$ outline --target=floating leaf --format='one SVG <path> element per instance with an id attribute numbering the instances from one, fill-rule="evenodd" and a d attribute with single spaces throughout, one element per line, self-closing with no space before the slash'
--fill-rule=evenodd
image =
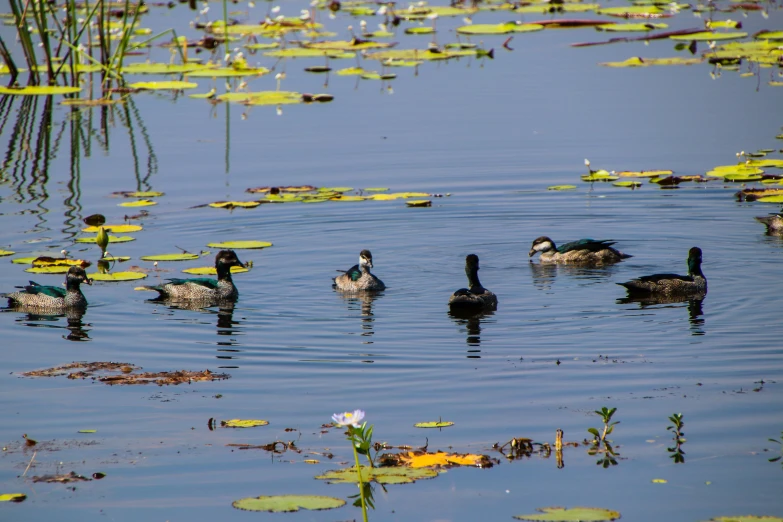
<path id="1" fill-rule="evenodd" d="M 686 35 L 675 35 L 668 37 L 672 40 L 695 41 L 707 41 L 728 40 L 745 38 L 748 34 L 745 32 L 720 32 L 704 31 L 702 32 L 694 33 Z"/>
<path id="2" fill-rule="evenodd" d="M 540 513 L 528 515 L 516 515 L 512 518 L 523 520 L 537 521 L 568 522 L 592 522 L 609 521 L 614 520 L 620 517 L 620 513 L 615 511 L 600 508 L 578 507 L 571 508 L 555 507 L 536 508 Z"/>
<path id="3" fill-rule="evenodd" d="M 341 193 L 350 192 L 354 190 L 354 188 L 350 187 L 323 187 L 318 189 L 319 192 L 337 192 Z"/>
<path id="4" fill-rule="evenodd" d="M 433 206 L 431 200 L 409 200 L 405 202 L 407 206 L 412 207 L 429 207 Z"/>
<path id="5" fill-rule="evenodd" d="M 758 39 L 769 40 L 783 40 L 783 31 L 762 31 L 754 35 L 754 38 Z"/>
<path id="6" fill-rule="evenodd" d="M 264 426 L 269 424 L 269 422 L 265 420 L 250 420 L 233 419 L 229 420 L 221 421 L 221 427 L 238 428 L 247 428 L 260 426 Z"/>
<path id="7" fill-rule="evenodd" d="M 363 201 L 371 198 L 355 195 L 346 195 L 338 194 L 330 198 L 330 200 L 335 201 L 350 202 Z"/>
<path id="8" fill-rule="evenodd" d="M 405 34 L 424 35 L 429 34 L 433 34 L 436 32 L 435 28 L 428 26 L 423 26 L 419 27 L 410 27 L 405 29 Z"/>
<path id="9" fill-rule="evenodd" d="M 84 223 L 88 225 L 97 227 L 103 225 L 107 219 L 101 214 L 93 214 L 83 219 Z"/>
<path id="10" fill-rule="evenodd" d="M 596 30 L 611 32 L 641 32 L 659 29 L 663 29 L 668 27 L 668 25 L 664 23 L 613 23 L 609 24 L 596 26 Z"/>
<path id="11" fill-rule="evenodd" d="M 208 204 L 210 207 L 219 208 L 226 208 L 230 209 L 237 208 L 252 208 L 256 207 L 260 205 L 260 201 L 219 201 Z"/>
<path id="12" fill-rule="evenodd" d="M 128 84 L 127 87 L 132 89 L 153 90 L 180 90 L 196 88 L 199 85 L 195 83 L 183 81 L 152 81 L 150 82 L 139 82 Z"/>
<path id="13" fill-rule="evenodd" d="M 130 198 L 131 197 L 145 198 L 152 197 L 159 197 L 164 196 L 164 192 L 154 191 L 121 191 L 117 192 L 113 192 L 112 195 L 117 195 Z"/>
<path id="14" fill-rule="evenodd" d="M 361 78 L 367 80 L 388 80 L 395 79 L 398 75 L 391 73 L 387 73 L 383 74 L 375 72 L 368 72 L 361 75 Z"/>
<path id="15" fill-rule="evenodd" d="M 232 241 L 208 243 L 206 246 L 211 248 L 230 249 L 256 249 L 265 248 L 273 246 L 272 243 L 268 242 L 251 240 L 241 240 L 237 241 Z"/>
<path id="16" fill-rule="evenodd" d="M 152 255 L 145 256 L 141 256 L 140 259 L 144 261 L 182 261 L 198 259 L 200 255 L 191 253 L 172 253 L 168 254 Z"/>
<path id="17" fill-rule="evenodd" d="M 7 256 L 15 254 L 15 252 L 11 251 L 4 250 L 0 249 L 0 257 Z"/>
<path id="18" fill-rule="evenodd" d="M 389 190 L 389 188 L 382 188 L 374 187 L 372 188 L 366 188 L 362 189 L 363 191 L 368 192 L 381 192 Z"/>
<path id="19" fill-rule="evenodd" d="M 25 500 L 27 496 L 22 493 L 8 493 L 6 494 L 0 494 L 0 502 L 21 502 Z"/>
<path id="20" fill-rule="evenodd" d="M 79 266 L 84 268 L 92 264 L 88 261 L 80 259 L 64 258 L 57 258 L 46 256 L 40 256 L 32 260 L 32 265 L 35 267 L 58 266 L 63 266 L 67 267 L 74 266 Z"/>
<path id="21" fill-rule="evenodd" d="M 146 278 L 147 274 L 141 272 L 129 271 L 120 271 L 122 272 L 106 273 L 92 273 L 88 274 L 89 278 L 97 281 L 114 282 L 118 282 L 136 280 Z"/>
<path id="22" fill-rule="evenodd" d="M 264 67 L 255 68 L 229 67 L 214 67 L 216 68 L 205 69 L 201 69 L 189 72 L 184 75 L 190 78 L 222 78 L 233 77 L 256 76 L 262 76 L 269 73 L 271 71 Z"/>
<path id="23" fill-rule="evenodd" d="M 416 468 L 447 467 L 460 466 L 469 466 L 486 467 L 491 466 L 491 462 L 488 457 L 483 455 L 471 454 L 451 454 L 440 451 L 434 453 L 418 452 L 411 451 L 404 454 L 399 454 L 398 457 L 400 465 Z"/>
<path id="24" fill-rule="evenodd" d="M 547 187 L 547 190 L 560 191 L 574 190 L 578 188 L 574 185 L 554 185 L 556 186 L 551 186 Z"/>
<path id="25" fill-rule="evenodd" d="M 613 183 L 613 186 L 630 188 L 634 188 L 641 187 L 642 183 L 638 181 L 618 181 Z"/>
<path id="26" fill-rule="evenodd" d="M 776 195 L 774 196 L 765 196 L 757 199 L 757 201 L 765 203 L 783 203 L 783 195 Z"/>
<path id="27" fill-rule="evenodd" d="M 416 423 L 415 422 L 414 427 L 419 428 L 440 428 L 452 426 L 454 425 L 454 422 L 448 421 L 430 421 L 426 422 L 422 422 Z"/>
<path id="28" fill-rule="evenodd" d="M 33 261 L 39 257 L 37 256 L 33 257 L 14 258 L 10 261 L 14 264 L 32 264 Z"/>
<path id="29" fill-rule="evenodd" d="M 60 274 L 67 273 L 70 268 L 69 266 L 44 266 L 40 267 L 33 267 L 25 269 L 25 272 L 31 273 L 42 274 Z"/>
<path id="30" fill-rule="evenodd" d="M 211 267 L 199 267 L 183 269 L 182 272 L 194 275 L 216 275 L 218 270 L 213 266 Z M 248 272 L 249 270 L 248 268 L 236 266 L 231 266 L 230 270 L 232 274 Z"/>
<path id="31" fill-rule="evenodd" d="M 59 86 L 28 86 L 19 88 L 0 87 L 0 94 L 7 95 L 21 95 L 30 96 L 45 95 L 45 96 L 61 94 L 71 94 L 80 92 L 81 88 L 77 87 Z"/>
<path id="32" fill-rule="evenodd" d="M 120 203 L 119 206 L 126 207 L 140 207 L 157 205 L 157 202 L 145 199 L 140 200 L 128 202 Z"/>
<path id="33" fill-rule="evenodd" d="M 116 225 L 102 225 L 104 229 L 108 232 L 121 233 L 130 233 L 140 231 L 144 228 L 140 225 L 122 224 L 118 224 Z M 91 233 L 95 233 L 99 231 L 99 226 L 88 226 L 82 230 L 82 232 Z"/>
<path id="34" fill-rule="evenodd" d="M 616 174 L 621 177 L 655 177 L 672 175 L 674 171 L 670 170 L 651 170 L 647 171 L 622 171 Z"/>
<path id="35" fill-rule="evenodd" d="M 651 58 L 631 57 L 624 61 L 620 62 L 603 62 L 598 64 L 602 66 L 619 68 L 622 67 L 643 67 L 659 65 L 691 65 L 700 63 L 704 60 L 700 58 L 685 58 L 681 57 L 661 58 Z"/>
<path id="36" fill-rule="evenodd" d="M 657 479 L 652 479 L 651 483 L 655 483 L 664 484 L 668 482 L 666 479 L 665 479 L 655 478 Z"/>
<path id="37" fill-rule="evenodd" d="M 95 429 L 82 429 L 84 430 L 79 430 L 78 433 L 86 433 L 84 434 L 91 433 L 95 433 L 98 431 Z"/>
<path id="38" fill-rule="evenodd" d="M 310 495 L 277 495 L 273 496 L 264 496 L 244 498 L 233 502 L 233 507 L 243 510 L 252 511 L 283 512 L 295 512 L 301 509 L 314 510 L 321 510 L 338 508 L 343 506 L 346 502 L 341 499 L 331 497 Z"/>
<path id="39" fill-rule="evenodd" d="M 306 72 L 315 73 L 326 73 L 332 70 L 331 67 L 325 66 L 311 66 L 309 67 L 304 68 L 305 73 Z"/>
<path id="40" fill-rule="evenodd" d="M 109 255 L 111 256 L 104 256 L 100 259 L 103 261 L 112 262 L 123 262 L 127 261 L 131 259 L 129 256 L 113 256 Z"/>
<path id="41" fill-rule="evenodd" d="M 109 235 L 109 243 L 121 243 L 125 242 L 134 241 L 136 238 L 129 236 L 117 236 Z M 97 235 L 88 237 L 77 238 L 74 242 L 81 243 L 95 243 Z"/>
<path id="42" fill-rule="evenodd" d="M 606 15 L 627 18 L 634 18 L 641 17 L 648 18 L 653 17 L 650 15 L 659 15 L 663 13 L 663 10 L 655 6 L 649 5 L 651 6 L 632 6 L 616 7 L 600 8 L 597 12 L 602 15 Z"/>
<path id="43" fill-rule="evenodd" d="M 375 200 L 391 200 L 403 198 L 416 198 L 427 197 L 431 195 L 427 193 L 417 192 L 399 192 L 401 193 L 379 194 L 374 194 L 371 198 Z"/>
<path id="44" fill-rule="evenodd" d="M 350 67 L 348 68 L 341 69 L 336 72 L 337 75 L 341 76 L 362 75 L 366 73 L 364 69 L 360 67 Z"/>
<path id="45" fill-rule="evenodd" d="M 473 24 L 460 27 L 457 28 L 457 33 L 461 34 L 476 35 L 481 35 L 504 34 L 512 33 L 533 32 L 545 29 L 543 25 L 533 23 L 527 24 L 512 22 L 498 24 Z"/>
<path id="46" fill-rule="evenodd" d="M 381 484 L 394 484 L 411 483 L 417 480 L 433 478 L 437 476 L 437 472 L 431 469 L 425 468 L 394 467 L 372 468 L 362 465 L 361 470 L 362 481 L 366 483 L 372 481 Z M 321 475 L 315 477 L 316 479 L 325 480 L 329 483 L 359 483 L 355 466 L 350 468 L 328 471 Z"/>

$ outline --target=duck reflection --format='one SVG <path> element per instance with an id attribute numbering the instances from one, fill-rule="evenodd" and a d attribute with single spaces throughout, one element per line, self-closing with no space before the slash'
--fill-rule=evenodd
<path id="1" fill-rule="evenodd" d="M 201 299 L 176 300 L 166 299 L 154 299 L 147 302 L 165 306 L 170 310 L 186 310 L 216 316 L 216 328 L 219 339 L 216 343 L 219 347 L 218 352 L 239 352 L 240 350 L 234 347 L 242 345 L 234 338 L 243 334 L 242 322 L 234 319 L 235 302 L 231 300 Z M 234 355 L 219 355 L 218 359 L 235 359 Z"/>
<path id="2" fill-rule="evenodd" d="M 685 296 L 659 296 L 629 297 L 616 300 L 618 304 L 638 303 L 640 309 L 645 309 L 653 307 L 670 308 L 679 308 L 679 306 L 664 306 L 667 305 L 676 305 L 682 303 L 687 303 L 691 334 L 695 336 L 705 335 L 704 327 L 705 323 L 703 308 L 703 302 L 707 292 Z"/>
<path id="3" fill-rule="evenodd" d="M 546 263 L 545 264 L 535 263 L 531 261 L 529 265 L 534 286 L 541 291 L 550 291 L 558 274 L 562 274 L 567 276 L 589 281 L 603 281 L 609 278 L 618 268 L 614 265 L 609 265 L 597 267 L 593 267 L 581 265 Z"/>
<path id="4" fill-rule="evenodd" d="M 26 314 L 15 320 L 29 327 L 46 328 L 67 329 L 69 333 L 62 335 L 63 339 L 70 341 L 90 341 L 91 339 L 85 326 L 92 326 L 87 324 L 82 321 L 86 309 L 80 308 L 57 309 L 47 310 L 46 308 L 17 305 L 5 309 L 6 312 L 13 312 Z M 62 318 L 66 319 L 67 325 L 59 324 Z"/>
<path id="5" fill-rule="evenodd" d="M 489 318 L 494 315 L 495 311 L 487 310 L 471 313 L 467 311 L 449 310 L 448 315 L 458 326 L 465 326 L 466 336 L 466 342 L 469 348 L 467 358 L 480 358 L 480 350 L 482 326 L 482 322 L 487 323 Z"/>
<path id="6" fill-rule="evenodd" d="M 361 318 L 361 336 L 366 337 L 363 344 L 372 344 L 373 340 L 368 339 L 374 335 L 374 314 L 372 309 L 374 301 L 383 295 L 382 293 L 370 292 L 348 293 L 336 292 L 343 300 L 347 305 L 349 310 L 359 311 Z"/>

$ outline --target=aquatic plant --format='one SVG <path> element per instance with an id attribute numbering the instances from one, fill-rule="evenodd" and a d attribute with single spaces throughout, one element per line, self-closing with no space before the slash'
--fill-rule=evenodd
<path id="1" fill-rule="evenodd" d="M 594 442 L 596 443 L 607 441 L 606 437 L 613 431 L 615 425 L 619 424 L 620 421 L 611 422 L 612 417 L 618 408 L 613 408 L 609 409 L 603 406 L 602 409 L 594 412 L 595 413 L 602 417 L 604 425 L 602 432 L 595 428 L 588 428 L 588 432 L 594 435 Z"/>
<path id="2" fill-rule="evenodd" d="M 673 431 L 674 446 L 666 449 L 668 452 L 672 453 L 671 457 L 675 463 L 684 463 L 685 461 L 684 455 L 685 455 L 684 451 L 681 449 L 681 445 L 686 442 L 682 429 L 684 425 L 683 417 L 683 413 L 674 413 L 669 418 L 673 425 L 667 427 L 667 430 Z"/>
<path id="3" fill-rule="evenodd" d="M 360 500 L 362 511 L 363 521 L 367 522 L 367 509 L 368 501 L 366 494 L 369 488 L 365 488 L 364 482 L 362 478 L 361 465 L 359 459 L 359 454 L 365 455 L 371 468 L 373 467 L 373 462 L 370 456 L 370 450 L 372 447 L 372 435 L 374 427 L 373 425 L 368 426 L 366 422 L 362 422 L 366 412 L 357 409 L 352 412 L 336 413 L 332 415 L 333 422 L 338 426 L 343 426 L 347 428 L 347 438 L 351 443 L 356 465 L 356 470 L 360 492 Z"/>
<path id="4" fill-rule="evenodd" d="M 768 440 L 777 444 L 780 446 L 782 454 L 772 458 L 768 459 L 770 463 L 771 462 L 776 462 L 782 459 L 783 457 L 783 432 L 782 430 L 780 440 L 772 438 L 769 438 Z"/>

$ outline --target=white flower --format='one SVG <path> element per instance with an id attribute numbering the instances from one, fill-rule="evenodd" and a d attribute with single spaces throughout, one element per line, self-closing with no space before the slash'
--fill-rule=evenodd
<path id="1" fill-rule="evenodd" d="M 278 73 L 275 75 L 275 79 L 279 81 L 280 80 L 284 78 L 284 77 L 283 73 Z"/>
<path id="2" fill-rule="evenodd" d="M 276 109 L 277 116 L 282 116 L 283 113 L 282 106 L 278 105 Z"/>
<path id="3" fill-rule="evenodd" d="M 366 30 L 367 22 L 365 20 L 361 20 L 360 22 L 360 26 L 363 32 L 364 31 Z"/>
<path id="4" fill-rule="evenodd" d="M 280 6 L 276 6 L 271 9 L 271 13 L 276 14 L 280 11 Z"/>
<path id="5" fill-rule="evenodd" d="M 62 252 L 60 253 L 64 256 L 62 257 L 67 257 L 68 253 L 68 251 L 64 249 L 60 251 Z"/>
<path id="6" fill-rule="evenodd" d="M 278 15 L 275 19 L 275 21 L 280 22 L 281 22 L 286 18 L 282 15 Z"/>
<path id="7" fill-rule="evenodd" d="M 377 15 L 381 16 L 385 16 L 387 13 L 387 7 L 388 6 L 384 5 L 380 7 L 376 13 Z"/>
<path id="8" fill-rule="evenodd" d="M 352 412 L 336 413 L 332 415 L 332 419 L 335 424 L 339 426 L 352 426 L 356 428 L 360 427 L 361 423 L 365 416 L 365 412 L 357 409 Z"/>
<path id="9" fill-rule="evenodd" d="M 382 23 L 378 24 L 379 31 L 386 33 L 387 32 L 387 28 L 386 24 Z"/>
<path id="10" fill-rule="evenodd" d="M 333 20 L 337 18 L 335 14 L 333 14 L 335 13 L 330 11 L 329 15 L 329 19 Z"/>
<path id="11" fill-rule="evenodd" d="M 590 162 L 589 159 L 585 159 L 584 162 L 585 166 L 590 166 Z"/>
<path id="12" fill-rule="evenodd" d="M 472 24 L 472 19 L 468 17 L 464 17 L 463 20 L 464 23 L 468 25 Z"/>
<path id="13" fill-rule="evenodd" d="M 316 7 L 318 5 L 319 1 L 320 0 L 313 0 L 310 2 L 310 6 L 312 7 Z"/>
<path id="14" fill-rule="evenodd" d="M 434 12 L 427 15 L 427 18 L 431 20 L 435 20 L 438 18 L 438 14 Z"/>
<path id="15" fill-rule="evenodd" d="M 248 4 L 248 8 L 254 8 L 255 6 L 255 2 L 251 1 L 249 1 Z"/>

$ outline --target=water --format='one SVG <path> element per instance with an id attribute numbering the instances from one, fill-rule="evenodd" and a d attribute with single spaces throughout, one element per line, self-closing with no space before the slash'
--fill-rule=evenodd
<path id="1" fill-rule="evenodd" d="M 197 252 L 213 240 L 258 239 L 275 243 L 263 251 L 238 251 L 241 260 L 255 262 L 252 272 L 234 277 L 242 295 L 234 310 L 183 310 L 145 301 L 151 294 L 132 291 L 135 285 L 98 283 L 84 290 L 91 305 L 82 319 L 34 317 L 10 311 L 0 314 L 4 353 L 0 391 L 4 417 L 0 491 L 28 493 L 26 503 L 3 507 L 5 520 L 77 519 L 103 514 L 115 520 L 247 518 L 230 504 L 238 498 L 279 493 L 313 493 L 345 498 L 356 493 L 354 486 L 324 484 L 311 477 L 352 460 L 339 430 L 321 430 L 333 412 L 364 408 L 380 442 L 487 454 L 503 462 L 489 470 L 453 469 L 433 480 L 375 490 L 374 520 L 502 520 L 549 505 L 591 505 L 619 510 L 625 519 L 691 521 L 745 513 L 780 515 L 781 464 L 767 462 L 781 447 L 767 440 L 783 431 L 780 266 L 783 244 L 752 219 L 779 207 L 734 201 L 735 185 L 712 182 L 665 191 L 646 183 L 637 191 L 579 182 L 585 158 L 608 170 L 672 168 L 679 174 L 702 173 L 716 165 L 731 163 L 737 151 L 778 147 L 780 91 L 729 72 L 712 81 L 707 66 L 613 70 L 597 67 L 595 62 L 673 53 L 665 42 L 571 49 L 569 43 L 603 38 L 583 29 L 515 36 L 510 53 L 498 48 L 495 62 L 464 61 L 422 66 L 418 76 L 402 70 L 391 95 L 371 82 L 313 76 L 299 72 L 302 62 L 288 61 L 286 84 L 295 90 L 336 94 L 335 102 L 325 105 L 254 109 L 231 106 L 227 146 L 225 110 L 165 95 L 136 95 L 130 107 L 135 153 L 121 111 L 108 121 L 109 152 L 92 143 L 74 180 L 68 158 L 69 109 L 54 106 L 53 127 L 64 134 L 43 178 L 24 174 L 18 146 L 0 187 L 1 246 L 22 255 L 66 249 L 94 261 L 98 249 L 72 243 L 85 216 L 101 212 L 114 224 L 135 210 L 118 207 L 113 190 L 155 189 L 164 192 L 133 242 L 109 246 L 110 252 L 150 269 L 138 256 L 186 249 Z M 306 183 L 448 194 L 425 209 L 406 208 L 402 201 L 274 205 L 235 211 L 192 207 L 220 199 L 251 199 L 247 187 Z M 170 387 L 108 387 L 89 381 L 21 378 L 20 373 L 76 360 L 129 362 L 150 371 L 211 369 L 231 373 L 229 380 Z M 624 304 L 620 282 L 651 272 L 684 272 L 689 247 L 701 246 L 710 290 L 703 303 Z M 603 470 L 585 446 L 565 448 L 561 470 L 552 455 L 508 462 L 491 446 L 518 437 L 551 442 L 558 427 L 569 441 L 580 441 L 601 422 L 592 411 L 615 406 L 617 465 Z M 633 259 L 600 270 L 541 266 L 526 257 L 531 241 L 544 234 L 560 243 L 584 237 L 611 238 Z M 479 254 L 482 283 L 499 296 L 499 311 L 471 321 L 448 316 L 448 295 L 465 284 L 464 257 Z M 390 288 L 374 298 L 345 297 L 331 290 L 330 278 L 355 263 L 362 248 L 372 250 L 376 273 Z M 33 454 L 19 443 L 23 432 L 42 442 L 27 476 L 64 471 L 108 473 L 104 480 L 67 486 L 35 484 L 21 477 Z M 668 415 L 684 413 L 686 463 L 672 464 Z M 267 418 L 271 425 L 248 430 L 206 429 L 208 418 Z M 228 448 L 229 443 L 266 444 L 275 440 L 294 440 L 303 453 Z M 9 263 L 0 275 L 0 288 L 8 290 L 31 277 Z M 196 262 L 159 264 L 166 271 L 145 281 L 178 276 L 181 268 L 211 264 L 212 255 Z M 292 514 L 312 520 L 356 519 L 359 510 Z M 414 429 L 412 423 L 442 418 L 456 423 L 443 431 Z M 777 10 L 768 22 L 751 13 L 745 30 L 781 25 Z M 13 100 L 3 132 L 5 143 L 21 102 Z M 578 191 L 557 193 L 547 185 L 577 183 Z M 275 88 L 272 77 L 253 82 L 254 89 Z M 61 276 L 33 276 L 43 284 L 60 284 Z"/>

